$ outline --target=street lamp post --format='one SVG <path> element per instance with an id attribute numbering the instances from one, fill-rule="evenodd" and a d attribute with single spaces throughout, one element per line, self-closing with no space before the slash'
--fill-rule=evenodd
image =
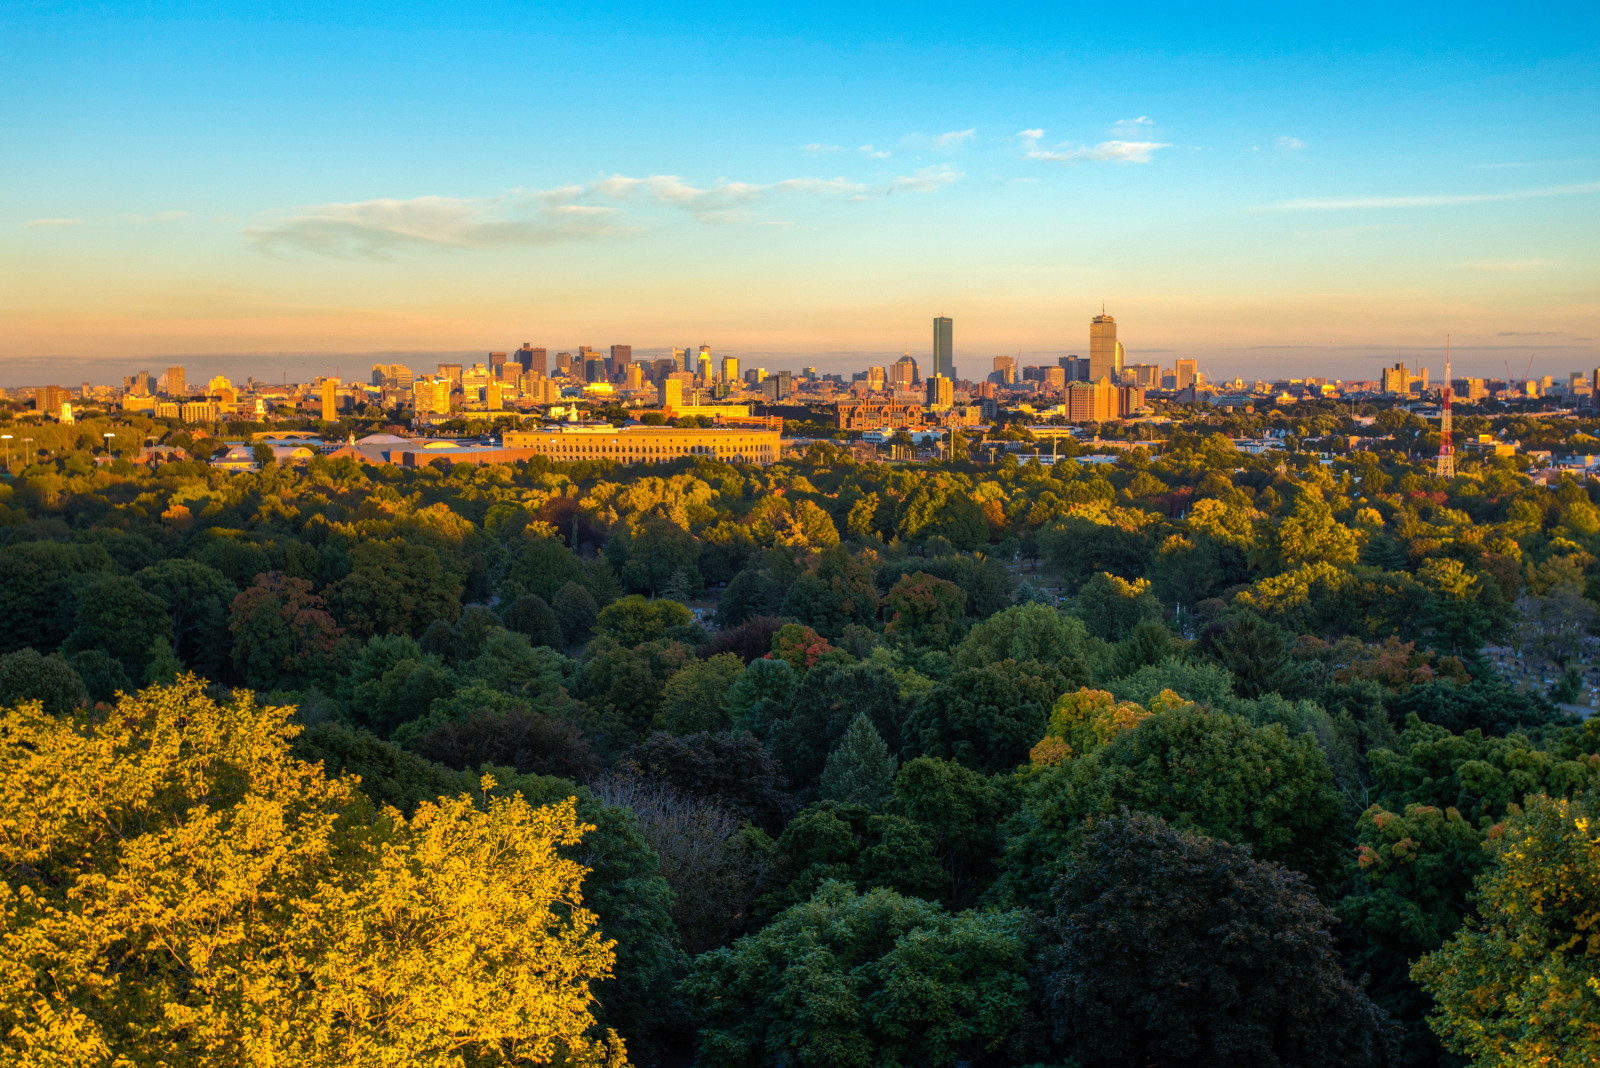
<path id="1" fill-rule="evenodd" d="M 13 438 L 13 434 L 7 434 L 0 435 L 0 439 L 5 442 L 6 471 L 9 476 L 12 472 L 9 451 L 10 442 Z"/>
<path id="2" fill-rule="evenodd" d="M 112 432 L 106 432 L 101 435 L 105 441 L 105 445 L 108 457 L 113 456 L 112 446 L 112 442 L 116 435 L 114 431 Z"/>
<path id="3" fill-rule="evenodd" d="M 28 447 L 33 440 L 31 437 L 25 437 L 21 439 L 24 445 L 25 459 L 25 470 L 31 463 L 30 457 L 32 452 Z"/>

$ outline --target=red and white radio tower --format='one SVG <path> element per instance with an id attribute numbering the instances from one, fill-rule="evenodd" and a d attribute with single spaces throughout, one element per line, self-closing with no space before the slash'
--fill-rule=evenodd
<path id="1" fill-rule="evenodd" d="M 1447 335 L 1447 345 L 1445 375 L 1442 393 L 1442 412 L 1440 446 L 1436 466 L 1436 476 L 1441 479 L 1453 479 L 1455 475 L 1454 454 L 1452 428 L 1452 385 L 1449 335 Z"/>

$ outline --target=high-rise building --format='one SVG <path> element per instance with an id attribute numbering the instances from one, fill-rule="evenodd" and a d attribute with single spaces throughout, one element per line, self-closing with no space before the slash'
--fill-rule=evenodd
<path id="1" fill-rule="evenodd" d="M 1161 367 L 1157 364 L 1136 363 L 1127 365 L 1124 369 L 1124 379 L 1127 384 L 1138 386 L 1142 388 L 1159 388 Z"/>
<path id="2" fill-rule="evenodd" d="M 424 417 L 430 414 L 448 415 L 451 409 L 451 396 L 454 383 L 447 376 L 427 376 L 414 381 L 412 388 L 415 413 Z"/>
<path id="3" fill-rule="evenodd" d="M 1088 379 L 1091 383 L 1097 383 L 1103 378 L 1115 381 L 1118 375 L 1118 348 L 1116 324 L 1114 317 L 1107 315 L 1103 313 L 1092 319 L 1090 329 L 1090 349 Z"/>
<path id="4" fill-rule="evenodd" d="M 166 369 L 166 388 L 168 396 L 183 396 L 187 391 L 184 368 L 180 366 L 173 366 Z"/>
<path id="5" fill-rule="evenodd" d="M 953 380 L 943 375 L 935 375 L 926 379 L 926 403 L 928 408 L 947 409 L 954 404 L 954 395 Z"/>
<path id="6" fill-rule="evenodd" d="M 721 366 L 720 381 L 732 387 L 738 387 L 739 376 L 737 356 L 724 356 L 721 360 Z"/>
<path id="7" fill-rule="evenodd" d="M 993 373 L 998 384 L 1010 385 L 1016 383 L 1016 358 L 1008 355 L 994 357 L 993 365 Z"/>
<path id="8" fill-rule="evenodd" d="M 516 354 L 517 361 L 527 373 L 537 373 L 542 376 L 548 373 L 547 351 L 544 347 L 536 348 L 526 341 Z"/>
<path id="9" fill-rule="evenodd" d="M 508 354 L 505 352 L 490 352 L 488 363 L 491 371 L 497 376 L 500 368 L 508 362 Z"/>
<path id="10" fill-rule="evenodd" d="M 675 370 L 682 371 L 687 371 L 691 369 L 688 364 L 691 351 L 689 348 L 675 348 L 671 348 L 671 358 L 676 365 Z"/>
<path id="11" fill-rule="evenodd" d="M 867 387 L 869 391 L 876 392 L 883 391 L 887 386 L 888 376 L 886 368 L 875 366 L 869 368 L 866 374 Z"/>
<path id="12" fill-rule="evenodd" d="M 556 358 L 557 373 L 561 375 L 570 375 L 573 362 L 573 358 L 571 352 L 558 352 Z"/>
<path id="13" fill-rule="evenodd" d="M 933 320 L 932 366 L 931 371 L 933 376 L 943 376 L 952 380 L 956 377 L 953 362 L 953 322 L 949 317 L 940 316 Z"/>
<path id="14" fill-rule="evenodd" d="M 916 361 L 906 353 L 888 369 L 891 388 L 898 391 L 908 391 L 914 389 L 920 381 L 919 370 Z"/>
<path id="15" fill-rule="evenodd" d="M 63 418 L 63 407 L 70 404 L 71 390 L 65 387 L 51 385 L 34 389 L 35 410 L 59 420 Z"/>
<path id="16" fill-rule="evenodd" d="M 462 386 L 463 366 L 459 363 L 439 363 L 437 377 L 446 379 L 452 384 L 452 388 L 459 390 Z"/>
<path id="17" fill-rule="evenodd" d="M 1104 377 L 1092 383 L 1075 382 L 1068 385 L 1064 392 L 1064 405 L 1068 422 L 1104 422 L 1120 417 L 1118 388 L 1112 385 L 1109 377 Z"/>
<path id="18" fill-rule="evenodd" d="M 626 388 L 633 390 L 642 388 L 644 379 L 643 370 L 639 364 L 630 362 L 625 366 L 623 377 Z"/>
<path id="19" fill-rule="evenodd" d="M 1176 388 L 1181 389 L 1188 388 L 1196 383 L 1197 369 L 1197 360 L 1190 358 L 1181 358 L 1176 360 L 1174 365 L 1176 382 Z"/>
<path id="20" fill-rule="evenodd" d="M 698 360 L 697 365 L 698 377 L 703 381 L 709 382 L 715 379 L 715 370 L 712 360 L 711 350 L 709 344 L 702 344 L 698 350 Z"/>
<path id="21" fill-rule="evenodd" d="M 659 406 L 665 409 L 675 409 L 683 406 L 683 383 L 680 378 L 669 376 L 662 381 L 659 387 Z"/>
<path id="22" fill-rule="evenodd" d="M 613 344 L 610 349 L 609 371 L 613 377 L 621 376 L 626 374 L 626 368 L 633 363 L 632 345 L 621 345 Z"/>
<path id="23" fill-rule="evenodd" d="M 338 420 L 338 390 L 341 383 L 339 378 L 325 378 L 321 382 L 321 417 L 324 422 L 332 422 Z"/>
<path id="24" fill-rule="evenodd" d="M 607 377 L 606 358 L 592 352 L 583 358 L 583 380 L 587 383 L 596 383 L 605 381 Z"/>

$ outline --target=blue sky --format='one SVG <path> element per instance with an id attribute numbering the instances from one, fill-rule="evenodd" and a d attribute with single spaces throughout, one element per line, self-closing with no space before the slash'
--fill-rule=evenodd
<path id="1" fill-rule="evenodd" d="M 45 357 L 491 350 L 530 340 L 554 349 L 627 342 L 641 349 L 703 342 L 775 366 L 851 367 L 927 343 L 931 316 L 954 316 L 959 368 L 976 373 L 1002 351 L 1047 358 L 1085 348 L 1088 318 L 1105 301 L 1136 361 L 1196 354 L 1214 375 L 1307 374 L 1372 377 L 1385 358 L 1434 361 L 1447 331 L 1466 370 L 1496 373 L 1507 359 L 1555 373 L 1600 365 L 1600 18 L 1578 6 L 1353 8 L 1314 12 L 1278 8 L 814 6 L 786 12 L 727 7 L 340 6 L 0 4 L 0 379 Z"/>

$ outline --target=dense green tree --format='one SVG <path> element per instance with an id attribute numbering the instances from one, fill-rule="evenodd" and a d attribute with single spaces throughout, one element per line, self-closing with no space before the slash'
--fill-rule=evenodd
<path id="1" fill-rule="evenodd" d="M 958 668 L 974 668 L 1009 660 L 1021 663 L 1030 661 L 1053 665 L 1065 680 L 1085 683 L 1089 681 L 1085 652 L 1087 632 L 1081 620 L 1041 603 L 1026 603 L 1002 610 L 971 629 L 952 653 Z"/>
<path id="2" fill-rule="evenodd" d="M 917 571 L 898 580 L 883 601 L 887 618 L 886 632 L 914 645 L 929 647 L 944 647 L 950 645 L 952 627 L 965 613 L 966 594 L 954 583 Z"/>
<path id="3" fill-rule="evenodd" d="M 1152 715 L 1118 733 L 1096 751 L 1034 772 L 1024 779 L 1020 814 L 1008 830 L 1005 890 L 1020 902 L 1040 902 L 1055 875 L 1055 866 L 1072 846 L 1084 817 L 1119 813 L 1124 807 L 1162 817 L 1178 826 L 1250 846 L 1260 859 L 1281 862 L 1323 882 L 1337 870 L 1339 801 L 1331 785 L 1332 774 L 1314 738 L 1306 733 L 1292 738 L 1282 726 L 1254 727 L 1243 717 L 1185 706 Z"/>
<path id="4" fill-rule="evenodd" d="M 597 602 L 589 590 L 575 582 L 569 581 L 555 592 L 551 606 L 562 637 L 567 645 L 577 645 L 587 641 L 595 626 L 599 611 Z"/>
<path id="5" fill-rule="evenodd" d="M 1108 641 L 1123 641 L 1142 623 L 1160 620 L 1161 607 L 1149 589 L 1149 581 L 1141 579 L 1127 580 L 1102 571 L 1090 577 L 1079 590 L 1073 609 L 1092 635 Z"/>
<path id="6" fill-rule="evenodd" d="M 556 616 L 548 603 L 536 594 L 524 594 L 505 607 L 501 617 L 508 629 L 526 635 L 534 645 L 561 648 L 567 644 Z"/>
<path id="7" fill-rule="evenodd" d="M 858 803 L 877 809 L 892 795 L 894 779 L 898 764 L 865 714 L 857 716 L 828 757 L 819 782 L 819 795 L 823 800 Z"/>
<path id="8" fill-rule="evenodd" d="M 612 638 L 627 648 L 668 636 L 670 632 L 691 626 L 694 620 L 689 609 L 680 603 L 662 599 L 648 600 L 639 594 L 623 598 L 601 610 L 596 621 L 597 633 Z"/>
<path id="9" fill-rule="evenodd" d="M 1136 814 L 1095 819 L 1066 861 L 1052 890 L 1043 935 L 1044 1001 L 1054 1037 L 1065 1053 L 1087 1068 L 1128 1064 L 1277 1066 L 1292 1065 L 1339 1067 L 1396 1064 L 1392 1029 L 1382 1012 L 1342 973 L 1329 929 L 1336 917 L 1316 899 L 1304 877 L 1277 864 L 1258 862 L 1247 848 L 1179 830 L 1151 816 Z"/>
<path id="10" fill-rule="evenodd" d="M 1038 537 L 1039 551 L 1051 568 L 1061 575 L 1074 590 L 1093 575 L 1103 572 L 1129 579 L 1139 578 L 1145 573 L 1151 556 L 1151 547 L 1145 534 L 1119 526 L 1099 524 L 1087 518 L 1069 517 L 1040 530 Z"/>
<path id="11" fill-rule="evenodd" d="M 431 546 L 398 538 L 360 541 L 349 548 L 350 572 L 328 588 L 327 598 L 333 614 L 354 634 L 419 634 L 433 621 L 453 622 L 460 613 L 462 587 L 459 578 L 447 571 L 438 554 Z"/>
<path id="12" fill-rule="evenodd" d="M 781 614 L 813 628 L 832 641 L 841 638 L 845 627 L 851 625 L 870 625 L 876 622 L 879 604 L 878 592 L 870 569 L 840 546 L 825 551 L 818 556 L 814 567 L 801 574 L 789 587 L 782 600 Z"/>
<path id="13" fill-rule="evenodd" d="M 700 550 L 698 541 L 679 525 L 664 519 L 652 519 L 640 525 L 628 541 L 627 560 L 621 570 L 621 579 L 629 589 L 652 595 L 662 594 L 671 584 L 676 575 L 693 571 L 691 584 L 697 588 L 701 581 L 696 565 Z"/>
<path id="14" fill-rule="evenodd" d="M 731 723 L 725 702 L 728 690 L 745 669 L 738 655 L 725 652 L 703 660 L 691 661 L 669 679 L 663 689 L 661 710 L 657 718 L 657 726 L 676 736 L 711 730 L 725 730 Z"/>
<path id="15" fill-rule="evenodd" d="M 222 572 L 193 560 L 172 558 L 160 561 L 137 572 L 133 577 L 148 592 L 159 598 L 165 605 L 170 618 L 174 653 L 196 671 L 214 677 L 227 662 L 230 646 L 227 624 L 228 611 L 239 590 Z"/>
<path id="16" fill-rule="evenodd" d="M 953 904 L 970 904 L 990 885 L 1001 846 L 999 828 L 1007 813 L 1010 801 L 994 782 L 956 762 L 924 756 L 907 761 L 896 775 L 890 811 L 911 819 L 928 833 L 945 878 L 938 896 Z"/>
<path id="17" fill-rule="evenodd" d="M 764 734 L 747 718 L 742 721 L 759 734 L 783 765 L 791 783 L 803 797 L 811 797 L 828 756 L 859 713 L 867 715 L 891 752 L 898 752 L 903 744 L 904 705 L 898 680 L 887 669 L 868 664 L 845 666 L 824 662 L 806 673 L 795 688 L 786 709 L 772 719 Z"/>
<path id="18" fill-rule="evenodd" d="M 8 708 L 25 701 L 39 701 L 45 712 L 58 716 L 70 714 L 87 701 L 90 694 L 83 680 L 67 661 L 55 654 L 43 656 L 32 649 L 26 648 L 0 656 L 0 708 Z"/>
<path id="19" fill-rule="evenodd" d="M 1292 697 L 1300 692 L 1303 682 L 1299 669 L 1291 655 L 1293 640 L 1286 632 L 1251 613 L 1244 612 L 1215 623 L 1203 632 L 1200 643 L 1202 649 L 1231 673 L 1239 696 L 1254 698 L 1270 693 L 1281 693 Z"/>
<path id="20" fill-rule="evenodd" d="M 582 563 L 561 541 L 551 538 L 529 538 L 513 551 L 508 578 L 520 591 L 536 595 L 553 604 L 556 593 L 569 583 L 583 584 L 586 576 Z"/>
<path id="21" fill-rule="evenodd" d="M 858 895 L 841 883 L 829 883 L 807 902 L 793 906 L 758 933 L 699 958 L 683 988 L 701 1018 L 699 1062 L 713 1067 L 781 1063 L 817 1068 L 879 1068 L 883 1066 L 948 1066 L 989 1063 L 1024 1017 L 1027 999 L 1021 917 L 1015 914 L 946 913 L 938 906 L 881 889 Z"/>
<path id="22" fill-rule="evenodd" d="M 734 729 L 748 730 L 761 739 L 769 737 L 777 723 L 787 718 L 789 703 L 800 676 L 784 659 L 766 658 L 753 660 L 729 688 L 725 700 Z"/>
<path id="23" fill-rule="evenodd" d="M 453 694 L 460 683 L 459 676 L 436 655 L 423 653 L 418 643 L 407 635 L 373 635 L 354 658 L 350 671 L 340 679 L 341 701 L 351 722 L 386 738 L 400 725 L 424 717 L 435 701 Z"/>
<path id="24" fill-rule="evenodd" d="M 141 677 L 149 660 L 152 642 L 159 638 L 171 642 L 172 624 L 164 603 L 132 578 L 103 574 L 78 587 L 73 628 L 63 646 L 70 652 L 97 648 L 118 660 L 131 675 Z"/>
<path id="25" fill-rule="evenodd" d="M 84 683 L 91 701 L 113 701 L 117 693 L 132 692 L 134 686 L 126 670 L 120 662 L 98 649 L 77 651 L 68 658 L 68 662 Z"/>
<path id="26" fill-rule="evenodd" d="M 1027 761 L 1029 750 L 1045 732 L 1051 706 L 1065 685 L 1055 671 L 1035 662 L 1020 664 L 1009 660 L 953 674 L 947 681 L 938 684 L 915 703 L 908 717 L 905 730 L 907 749 L 913 753 L 957 760 L 965 766 L 987 774 L 1006 772 Z"/>

